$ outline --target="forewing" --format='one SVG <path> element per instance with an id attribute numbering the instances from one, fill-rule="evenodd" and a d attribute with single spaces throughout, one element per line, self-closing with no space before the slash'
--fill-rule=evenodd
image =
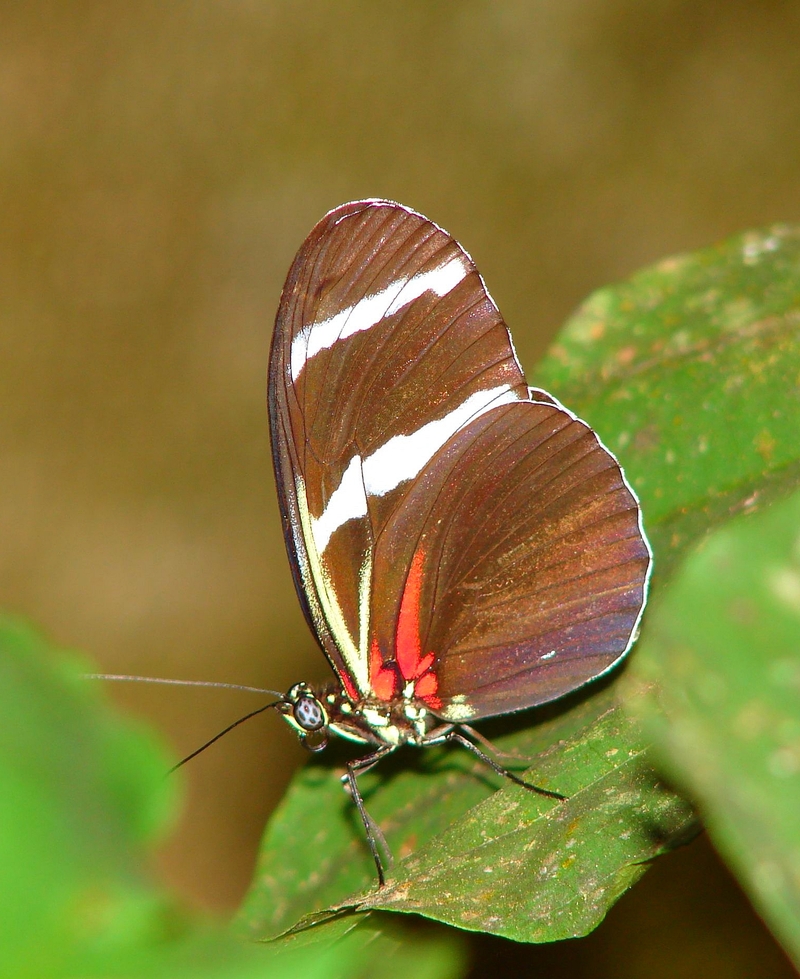
<path id="1" fill-rule="evenodd" d="M 559 404 L 526 402 L 493 409 L 459 432 L 435 457 L 407 495 L 403 510 L 396 513 L 377 548 L 375 576 L 382 593 L 402 595 L 410 567 L 421 566 L 419 606 L 420 655 L 433 654 L 438 687 L 433 707 L 438 716 L 455 721 L 502 714 L 556 699 L 609 670 L 629 649 L 644 603 L 651 558 L 641 525 L 639 506 L 615 459 L 599 442 L 593 431 Z M 390 627 L 396 623 L 400 608 L 395 606 Z"/>
<path id="2" fill-rule="evenodd" d="M 452 237 L 416 212 L 386 201 L 361 201 L 336 208 L 315 227 L 298 253 L 284 287 L 276 323 L 269 366 L 269 402 L 273 451 L 287 547 L 306 617 L 351 696 L 370 693 L 368 658 L 370 615 L 382 616 L 381 601 L 372 594 L 375 543 L 430 460 L 455 433 L 493 407 L 527 398 L 527 389 L 506 328 L 470 258 Z"/>

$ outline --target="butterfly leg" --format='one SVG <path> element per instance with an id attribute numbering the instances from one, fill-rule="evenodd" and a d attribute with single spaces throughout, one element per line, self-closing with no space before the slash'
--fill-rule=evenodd
<path id="1" fill-rule="evenodd" d="M 502 766 L 490 756 L 466 737 L 457 731 L 453 730 L 441 736 L 441 738 L 429 743 L 457 743 L 468 750 L 498 774 L 523 787 L 550 798 L 563 800 L 567 797 L 558 792 L 540 787 L 526 781 Z"/>
<path id="2" fill-rule="evenodd" d="M 385 879 L 384 867 L 380 852 L 381 847 L 388 858 L 387 863 L 391 864 L 391 854 L 384 836 L 380 828 L 367 811 L 357 781 L 357 776 L 368 771 L 384 757 L 395 750 L 394 746 L 382 746 L 372 753 L 362 758 L 348 762 L 346 766 L 346 774 L 342 777 L 342 781 L 353 800 L 363 824 L 369 848 L 375 863 L 380 887 L 384 887 Z"/>

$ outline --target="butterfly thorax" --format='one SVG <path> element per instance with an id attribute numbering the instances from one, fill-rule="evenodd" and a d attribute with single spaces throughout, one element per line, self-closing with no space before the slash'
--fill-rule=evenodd
<path id="1" fill-rule="evenodd" d="M 317 751 L 326 747 L 329 733 L 357 743 L 381 746 L 385 745 L 397 747 L 405 743 L 423 745 L 433 729 L 441 727 L 441 721 L 434 716 L 422 702 L 415 698 L 398 697 L 388 701 L 367 697 L 354 703 L 335 682 L 315 688 L 305 683 L 298 683 L 291 688 L 279 708 L 283 715 L 309 749 Z"/>

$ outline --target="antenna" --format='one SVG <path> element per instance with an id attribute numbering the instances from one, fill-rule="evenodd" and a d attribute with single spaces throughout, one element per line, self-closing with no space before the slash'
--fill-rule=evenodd
<path id="1" fill-rule="evenodd" d="M 235 690 L 276 696 L 282 699 L 284 695 L 280 692 L 268 689 L 244 685 L 215 681 L 185 680 L 169 678 L 161 678 L 131 675 L 126 675 L 99 673 L 82 674 L 85 679 L 92 679 L 127 682 L 136 682 L 171 685 L 204 687 Z"/>
<path id="2" fill-rule="evenodd" d="M 279 697 L 277 701 L 265 705 L 242 716 L 181 760 L 168 771 L 167 775 L 171 774 L 212 745 L 218 740 L 238 726 L 253 717 L 284 702 L 285 698 L 283 694 L 277 691 L 250 686 L 216 681 L 185 680 L 170 678 L 161 678 L 132 675 L 109 674 L 103 673 L 83 674 L 84 679 L 94 679 L 125 682 L 133 682 L 226 689 L 269 695 Z"/>
<path id="3" fill-rule="evenodd" d="M 249 719 L 271 708 L 277 707 L 284 699 L 263 706 L 247 714 L 235 721 L 198 748 L 185 757 L 169 770 L 168 775 L 174 772 L 232 730 Z"/>

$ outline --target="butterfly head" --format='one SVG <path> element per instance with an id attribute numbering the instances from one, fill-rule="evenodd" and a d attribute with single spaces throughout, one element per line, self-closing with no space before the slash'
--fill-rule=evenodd
<path id="1" fill-rule="evenodd" d="M 291 687 L 282 701 L 277 705 L 277 709 L 296 732 L 303 745 L 311 751 L 321 751 L 327 746 L 329 717 L 323 702 L 314 692 L 307 683 L 301 682 Z"/>

